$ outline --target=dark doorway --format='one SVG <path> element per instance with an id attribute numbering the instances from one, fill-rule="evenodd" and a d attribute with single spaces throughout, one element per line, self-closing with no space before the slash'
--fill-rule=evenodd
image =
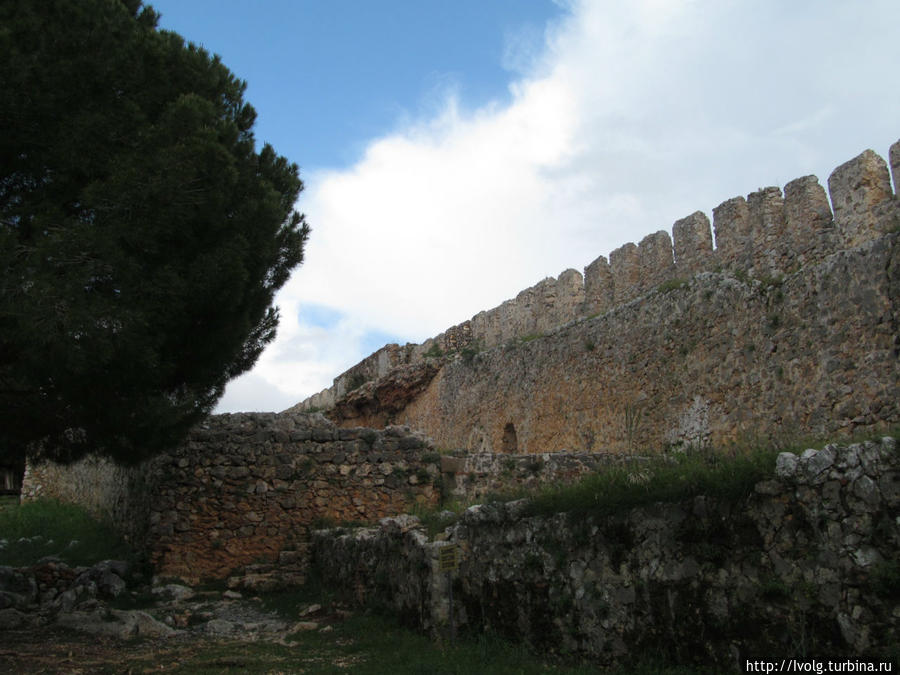
<path id="1" fill-rule="evenodd" d="M 502 442 L 502 446 L 501 450 L 503 453 L 514 454 L 518 452 L 517 434 L 514 426 L 512 423 L 508 423 L 505 427 Z"/>

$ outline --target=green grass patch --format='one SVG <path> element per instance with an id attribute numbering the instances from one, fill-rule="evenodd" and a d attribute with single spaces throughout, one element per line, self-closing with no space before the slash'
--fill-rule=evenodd
<path id="1" fill-rule="evenodd" d="M 444 352 L 437 344 L 433 344 L 423 355 L 423 356 L 431 358 L 440 358 L 444 356 Z"/>
<path id="2" fill-rule="evenodd" d="M 688 279 L 680 278 L 677 278 L 668 280 L 658 285 L 656 290 L 663 294 L 683 288 L 687 287 L 689 283 Z"/>
<path id="3" fill-rule="evenodd" d="M 606 671 L 588 663 L 560 662 L 534 652 L 526 645 L 511 643 L 492 635 L 464 637 L 453 644 L 434 642 L 422 634 L 408 630 L 392 619 L 372 614 L 355 616 L 336 624 L 330 632 L 300 632 L 289 636 L 287 643 L 221 641 L 203 644 L 177 643 L 139 644 L 119 655 L 117 666 L 96 664 L 92 672 L 122 672 L 126 667 L 136 672 L 163 669 L 168 673 L 214 674 L 243 673 L 297 673 L 375 675 L 390 673 L 397 675 L 483 675 L 585 675 L 604 672 L 613 675 L 696 675 L 707 672 L 650 661 Z"/>
<path id="4" fill-rule="evenodd" d="M 528 515 L 543 515 L 566 512 L 573 516 L 590 515 L 609 515 L 652 503 L 681 501 L 698 495 L 729 499 L 739 499 L 751 493 L 755 484 L 772 476 L 778 450 L 762 449 L 743 454 L 724 456 L 708 453 L 683 454 L 653 457 L 645 460 L 635 460 L 621 466 L 607 467 L 571 485 L 546 488 L 531 499 L 527 507 Z"/>
<path id="5" fill-rule="evenodd" d="M 132 552 L 119 534 L 110 526 L 95 519 L 81 507 L 52 500 L 38 500 L 21 504 L 5 505 L 0 511 L 0 538 L 6 542 L 0 549 L 0 565 L 17 566 L 32 565 L 45 556 L 56 555 L 69 565 L 90 565 L 104 559 L 132 559 Z"/>

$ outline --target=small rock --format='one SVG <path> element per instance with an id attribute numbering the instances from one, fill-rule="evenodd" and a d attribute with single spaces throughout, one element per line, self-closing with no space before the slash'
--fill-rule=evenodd
<path id="1" fill-rule="evenodd" d="M 126 589 L 126 582 L 118 575 L 111 571 L 103 572 L 103 574 L 97 583 L 99 591 L 105 595 L 115 598 L 119 597 Z"/>
<path id="2" fill-rule="evenodd" d="M 226 590 L 223 594 L 224 599 L 235 600 L 240 599 L 244 596 L 240 592 L 232 590 Z"/>
<path id="3" fill-rule="evenodd" d="M 290 632 L 294 632 L 313 631 L 318 629 L 320 625 L 316 622 L 312 621 L 301 621 L 294 624 L 291 628 Z"/>
<path id="4" fill-rule="evenodd" d="M 178 584 L 165 584 L 167 585 L 154 587 L 151 594 L 158 599 L 179 602 L 190 600 L 196 595 L 195 591 L 189 587 Z"/>
<path id="5" fill-rule="evenodd" d="M 204 628 L 205 632 L 215 635 L 229 635 L 235 631 L 236 624 L 232 622 L 220 619 L 215 619 L 205 623 Z"/>
<path id="6" fill-rule="evenodd" d="M 806 459 L 805 468 L 806 477 L 812 483 L 825 481 L 827 470 L 834 464 L 835 458 L 835 453 L 834 446 L 830 445 L 826 445 L 823 449 L 812 453 L 808 450 L 803 453 L 802 458 Z"/>
<path id="7" fill-rule="evenodd" d="M 778 477 L 782 479 L 787 479 L 793 477 L 796 473 L 797 468 L 799 461 L 798 457 L 794 453 L 786 452 L 782 452 L 777 456 L 776 463 L 775 472 Z"/>
<path id="8" fill-rule="evenodd" d="M 322 606 L 319 604 L 313 604 L 302 610 L 300 614 L 302 616 L 307 616 L 315 613 L 321 610 Z"/>
<path id="9" fill-rule="evenodd" d="M 110 610 L 106 613 L 81 611 L 68 613 L 61 613 L 57 618 L 57 624 L 63 627 L 92 634 L 107 635 L 121 639 L 127 639 L 135 637 L 166 637 L 176 634 L 173 629 L 144 612 L 137 610 L 124 611 L 120 610 Z"/>
<path id="10" fill-rule="evenodd" d="M 318 631 L 321 633 L 328 633 L 332 631 L 333 630 L 333 626 L 329 625 L 325 626 Z"/>

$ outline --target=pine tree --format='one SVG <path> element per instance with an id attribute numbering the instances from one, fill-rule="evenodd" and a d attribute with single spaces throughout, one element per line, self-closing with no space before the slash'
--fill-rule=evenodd
<path id="1" fill-rule="evenodd" d="M 266 145 L 257 153 L 252 129 L 256 112 L 243 99 L 246 85 L 213 56 L 170 32 L 158 30 L 156 13 L 136 0 L 4 0 L 0 5 L 0 363 L 0 460 L 36 451 L 65 462 L 89 452 L 101 452 L 122 461 L 136 462 L 176 442 L 214 407 L 228 380 L 249 369 L 274 335 L 279 319 L 272 298 L 301 260 L 309 229 L 294 205 L 302 186 L 297 167 Z"/>

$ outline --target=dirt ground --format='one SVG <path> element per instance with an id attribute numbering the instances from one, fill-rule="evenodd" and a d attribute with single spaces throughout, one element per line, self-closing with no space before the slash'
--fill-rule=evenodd
<path id="1" fill-rule="evenodd" d="M 251 642 L 208 638 L 194 634 L 166 638 L 125 641 L 106 637 L 89 635 L 50 626 L 41 628 L 0 632 L 0 673 L 90 675 L 98 673 L 300 673 L 333 672 L 352 666 L 353 658 L 344 658 L 325 646 L 321 649 L 299 648 L 296 643 Z M 340 648 L 339 639 L 334 646 Z"/>

